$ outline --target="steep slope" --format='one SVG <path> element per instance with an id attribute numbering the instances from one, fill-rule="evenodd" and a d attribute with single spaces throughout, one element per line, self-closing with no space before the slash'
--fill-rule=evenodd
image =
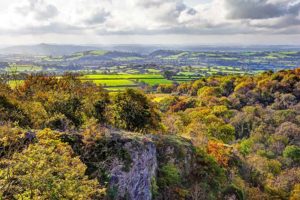
<path id="1" fill-rule="evenodd" d="M 222 171 L 216 172 L 221 169 L 215 163 L 211 161 L 205 153 L 197 151 L 189 140 L 175 136 L 141 135 L 140 134 L 121 131 L 110 131 L 103 134 L 99 137 L 94 137 L 88 139 L 78 135 L 74 136 L 66 135 L 64 140 L 70 143 L 74 151 L 81 156 L 81 160 L 88 166 L 87 173 L 91 178 L 96 178 L 103 184 L 107 186 L 107 197 L 110 199 L 129 199 L 133 200 L 168 199 L 189 199 L 193 196 L 198 195 L 194 188 L 200 185 L 207 185 L 206 187 L 213 188 L 207 194 L 203 194 L 203 198 L 210 197 L 216 198 L 222 196 L 223 187 L 226 187 L 226 179 Z M 238 195 L 231 191 L 231 197 L 233 194 L 238 200 Z M 210 181 L 207 177 L 215 179 Z M 222 187 L 218 187 L 219 183 Z"/>

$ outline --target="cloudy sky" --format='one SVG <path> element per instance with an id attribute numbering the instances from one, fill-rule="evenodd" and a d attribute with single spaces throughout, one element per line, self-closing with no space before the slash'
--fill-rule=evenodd
<path id="1" fill-rule="evenodd" d="M 196 44 L 295 44 L 300 45 L 300 0 L 0 0 L 0 45 L 27 44 L 41 43 L 96 44 Z"/>

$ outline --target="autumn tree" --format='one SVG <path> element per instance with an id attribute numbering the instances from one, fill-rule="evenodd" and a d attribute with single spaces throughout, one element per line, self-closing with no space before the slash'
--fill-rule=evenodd
<path id="1" fill-rule="evenodd" d="M 154 106 L 146 96 L 140 91 L 131 89 L 127 89 L 122 93 L 118 93 L 115 97 L 113 101 L 112 110 L 113 119 L 113 124 L 120 128 L 122 128 L 131 131 L 145 132 L 150 130 L 157 129 L 160 121 L 160 117 L 157 112 Z"/>
<path id="2" fill-rule="evenodd" d="M 1 160 L 0 179 L 0 195 L 6 199 L 92 199 L 93 196 L 100 194 L 98 183 L 96 180 L 89 180 L 85 174 L 86 166 L 80 161 L 79 157 L 75 156 L 70 146 L 60 141 L 58 134 L 48 129 L 46 129 L 37 133 L 38 142 L 29 145 L 29 147 L 20 152 L 15 152 L 10 159 L 5 159 Z"/>

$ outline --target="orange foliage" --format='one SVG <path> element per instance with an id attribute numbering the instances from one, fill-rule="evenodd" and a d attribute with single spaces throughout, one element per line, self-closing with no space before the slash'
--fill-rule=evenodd
<path id="1" fill-rule="evenodd" d="M 218 141 L 209 141 L 207 146 L 207 150 L 208 154 L 209 154 L 214 157 L 221 166 L 227 167 L 231 151 L 231 148 L 223 143 Z"/>

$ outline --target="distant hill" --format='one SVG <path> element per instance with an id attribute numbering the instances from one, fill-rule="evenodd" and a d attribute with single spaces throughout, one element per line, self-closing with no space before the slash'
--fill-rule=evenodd
<path id="1" fill-rule="evenodd" d="M 0 49 L 0 54 L 14 54 L 35 55 L 47 55 L 51 56 L 68 55 L 72 54 L 76 52 L 80 52 L 94 50 L 98 50 L 99 48 L 98 47 L 90 46 L 70 45 L 65 45 L 45 44 L 40 44 L 36 45 L 30 45 L 16 46 L 8 47 Z"/>
<path id="2" fill-rule="evenodd" d="M 169 56 L 176 55 L 183 52 L 184 51 L 172 50 L 158 50 L 153 52 L 149 55 L 152 57 L 160 56 L 165 57 Z"/>
<path id="3" fill-rule="evenodd" d="M 146 56 L 146 55 L 154 57 L 158 55 L 165 56 L 172 56 L 184 51 L 191 51 L 195 52 L 204 51 L 220 51 L 229 52 L 236 51 L 234 52 L 255 51 L 277 51 L 281 50 L 296 51 L 300 51 L 300 46 L 235 46 L 229 46 L 199 45 L 140 45 L 136 44 L 112 45 L 70 45 L 48 44 L 42 43 L 35 45 L 26 45 L 14 46 L 6 47 L 0 46 L 0 54 L 11 55 L 11 54 L 34 55 L 60 56 L 69 55 L 80 52 L 88 52 L 94 50 L 104 50 L 110 52 L 118 52 L 135 53 L 141 56 Z"/>

